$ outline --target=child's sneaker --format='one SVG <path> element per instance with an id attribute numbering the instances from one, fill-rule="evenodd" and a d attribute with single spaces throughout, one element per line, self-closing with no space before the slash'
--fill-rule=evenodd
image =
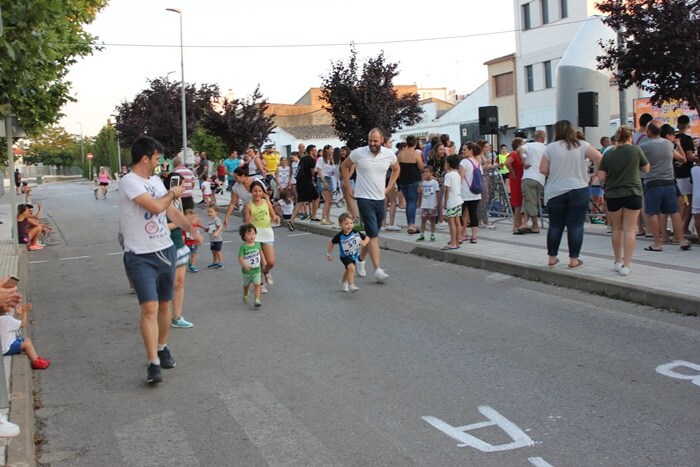
<path id="1" fill-rule="evenodd" d="M 417 242 L 421 242 L 425 240 L 425 238 L 423 234 L 421 234 L 416 240 Z"/>
<path id="2" fill-rule="evenodd" d="M 217 263 L 216 268 L 219 269 L 223 269 L 224 267 L 225 266 L 221 263 Z"/>
<path id="3" fill-rule="evenodd" d="M 193 265 L 189 265 L 189 268 L 190 272 L 195 273 L 199 272 L 197 267 Z"/>
<path id="4" fill-rule="evenodd" d="M 189 328 L 193 327 L 193 323 L 190 322 L 186 320 L 181 316 L 179 318 L 175 320 L 171 320 L 171 327 L 176 328 Z"/>
<path id="5" fill-rule="evenodd" d="M 359 290 L 359 286 L 358 288 L 355 284 L 349 284 L 349 291 L 354 293 L 355 292 Z"/>
<path id="6" fill-rule="evenodd" d="M 260 299 L 256 299 L 254 303 L 254 307 L 256 308 L 260 308 L 261 306 L 261 301 Z"/>
<path id="7" fill-rule="evenodd" d="M 430 236 L 430 241 L 433 242 L 435 241 L 435 236 L 436 235 L 432 234 Z"/>
<path id="8" fill-rule="evenodd" d="M 207 266 L 208 269 L 213 269 L 218 267 L 218 263 L 212 263 Z"/>
<path id="9" fill-rule="evenodd" d="M 342 286 L 342 290 L 345 292 L 350 292 L 349 285 L 347 282 L 343 282 Z"/>
<path id="10" fill-rule="evenodd" d="M 32 362 L 31 363 L 31 367 L 34 369 L 45 369 L 49 367 L 51 363 L 51 361 L 50 360 L 46 360 L 39 356 Z"/>

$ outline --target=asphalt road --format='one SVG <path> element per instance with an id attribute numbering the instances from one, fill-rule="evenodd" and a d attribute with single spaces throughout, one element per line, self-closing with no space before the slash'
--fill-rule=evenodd
<path id="1" fill-rule="evenodd" d="M 165 382 L 152 388 L 145 384 L 145 356 L 139 332 L 137 300 L 129 294 L 117 241 L 118 195 L 111 191 L 108 201 L 96 200 L 85 183 L 37 186 L 34 201 L 42 201 L 56 229 L 45 250 L 29 253 L 30 294 L 34 304 L 34 339 L 41 355 L 54 359 L 51 369 L 38 373 L 40 408 L 37 412 L 41 440 L 39 462 L 54 466 L 333 466 L 527 466 L 688 466 L 700 464 L 700 320 L 635 305 L 394 252 L 383 252 L 383 266 L 393 276 L 386 285 L 358 278 L 359 292 L 345 295 L 337 284 L 343 267 L 324 258 L 328 238 L 301 232 L 276 231 L 277 266 L 273 272 L 275 283 L 259 311 L 242 303 L 240 274 L 235 257 L 240 240 L 234 226 L 225 234 L 224 269 L 187 274 L 185 317 L 195 323 L 194 329 L 172 329 L 169 343 L 178 366 L 164 373 Z M 210 262 L 208 247 L 202 248 L 200 266 Z"/>

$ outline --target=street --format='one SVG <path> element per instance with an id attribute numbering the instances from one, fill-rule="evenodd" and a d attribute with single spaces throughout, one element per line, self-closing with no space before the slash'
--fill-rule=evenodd
<path id="1" fill-rule="evenodd" d="M 55 228 L 43 251 L 29 252 L 30 299 L 34 304 L 33 339 L 41 355 L 53 359 L 51 368 L 38 374 L 39 463 L 54 466 L 330 466 L 420 465 L 425 466 L 568 466 L 697 465 L 700 458 L 700 375 L 700 333 L 700 320 L 625 302 L 391 251 L 382 251 L 383 266 L 391 276 L 386 284 L 376 284 L 370 277 L 358 279 L 359 292 L 343 294 L 338 283 L 343 269 L 339 259 L 325 260 L 328 237 L 276 228 L 274 283 L 259 309 L 243 304 L 240 271 L 237 260 L 239 217 L 224 233 L 224 270 L 206 270 L 211 257 L 207 244 L 200 248 L 198 274 L 187 273 L 184 317 L 196 325 L 190 329 L 171 329 L 169 343 L 178 366 L 164 372 L 164 382 L 152 388 L 145 385 L 146 359 L 139 330 L 138 302 L 129 291 L 117 242 L 118 196 L 112 187 L 107 200 L 95 200 L 87 183 L 41 185 L 33 191 Z"/>

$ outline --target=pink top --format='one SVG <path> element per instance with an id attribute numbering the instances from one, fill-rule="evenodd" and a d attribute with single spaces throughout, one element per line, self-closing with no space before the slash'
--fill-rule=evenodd
<path id="1" fill-rule="evenodd" d="M 100 172 L 99 177 L 99 182 L 102 183 L 109 183 L 109 176 L 104 172 Z"/>

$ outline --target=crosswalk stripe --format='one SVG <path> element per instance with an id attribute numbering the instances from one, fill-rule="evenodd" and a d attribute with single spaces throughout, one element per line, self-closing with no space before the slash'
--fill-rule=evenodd
<path id="1" fill-rule="evenodd" d="M 246 433 L 270 467 L 287 466 L 327 466 L 340 465 L 318 439 L 308 431 L 302 422 L 296 418 L 292 412 L 282 404 L 259 382 L 239 384 L 230 391 L 221 394 L 220 397 L 231 414 Z"/>
<path id="2" fill-rule="evenodd" d="M 133 467 L 148 467 L 158 465 L 176 465 L 180 467 L 199 467 L 199 462 L 187 441 L 187 435 L 180 426 L 173 411 L 169 411 L 161 414 L 152 416 L 138 421 L 124 428 L 124 430 L 116 433 L 120 451 L 125 465 Z M 162 435 L 167 431 L 167 436 Z"/>

